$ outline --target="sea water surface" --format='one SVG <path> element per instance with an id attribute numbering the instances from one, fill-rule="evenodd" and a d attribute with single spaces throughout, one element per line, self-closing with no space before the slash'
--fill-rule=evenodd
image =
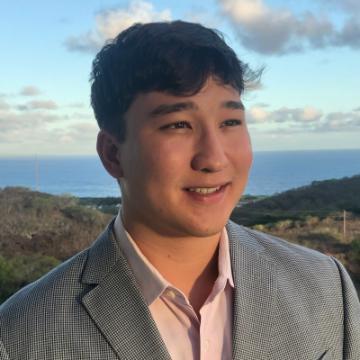
<path id="1" fill-rule="evenodd" d="M 22 186 L 53 194 L 70 194 L 81 197 L 95 197 L 118 196 L 119 192 L 117 182 L 107 174 L 97 156 L 76 156 L 58 157 L 34 156 L 32 157 L 0 157 L 0 188 L 11 186 Z M 356 150 L 337 150 L 303 151 L 259 152 L 254 152 L 254 160 L 245 194 L 258 195 L 269 195 L 309 184 L 313 181 L 346 177 L 360 174 L 360 149 Z"/>

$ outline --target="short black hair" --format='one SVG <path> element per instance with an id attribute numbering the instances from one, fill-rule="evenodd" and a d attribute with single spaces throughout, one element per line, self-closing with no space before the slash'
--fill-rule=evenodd
<path id="1" fill-rule="evenodd" d="M 204 85 L 210 75 L 225 85 L 230 85 L 241 94 L 244 90 L 247 80 L 253 81 L 257 75 L 249 69 L 248 65 L 241 62 L 233 51 L 225 42 L 223 36 L 219 31 L 207 28 L 199 24 L 180 21 L 141 24 L 136 24 L 123 31 L 115 38 L 107 43 L 96 56 L 92 64 L 91 81 L 91 102 L 99 127 L 113 134 L 121 141 L 125 141 L 126 127 L 124 115 L 138 94 L 154 91 L 166 92 L 173 95 L 192 95 L 197 93 Z"/>

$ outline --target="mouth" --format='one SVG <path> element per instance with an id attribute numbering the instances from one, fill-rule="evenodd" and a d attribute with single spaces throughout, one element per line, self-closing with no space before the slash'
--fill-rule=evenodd
<path id="1" fill-rule="evenodd" d="M 185 190 L 191 193 L 197 194 L 201 196 L 211 195 L 212 194 L 222 192 L 229 184 L 230 183 L 226 183 L 222 185 L 202 187 L 193 187 L 185 188 Z"/>
<path id="2" fill-rule="evenodd" d="M 220 190 L 220 186 L 218 187 L 213 187 L 209 188 L 205 187 L 202 187 L 190 188 L 186 190 L 190 192 L 195 192 L 199 194 L 205 194 L 203 195 L 210 194 L 211 194 L 215 192 Z"/>

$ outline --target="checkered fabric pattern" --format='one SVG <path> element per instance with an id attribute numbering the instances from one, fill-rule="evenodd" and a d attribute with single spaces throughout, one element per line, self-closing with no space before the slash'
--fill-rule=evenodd
<path id="1" fill-rule="evenodd" d="M 255 360 L 268 359 L 307 360 L 311 359 L 360 360 L 360 304 L 354 288 L 343 266 L 332 258 L 274 237 L 239 226 L 229 221 L 227 225 L 235 286 L 233 334 L 233 359 Z M 135 281 L 134 277 L 112 234 L 111 224 L 91 247 L 61 265 L 37 281 L 24 288 L 0 306 L 0 360 L 64 360 L 171 359 Z"/>

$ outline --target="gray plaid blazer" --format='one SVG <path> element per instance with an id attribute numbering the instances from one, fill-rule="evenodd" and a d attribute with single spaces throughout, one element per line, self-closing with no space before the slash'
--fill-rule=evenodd
<path id="1" fill-rule="evenodd" d="M 360 360 L 360 304 L 352 283 L 342 265 L 332 258 L 268 235 L 245 228 L 230 222 L 227 226 L 229 237 L 235 285 L 233 331 L 233 359 L 255 360 L 268 359 L 307 359 L 347 359 Z M 136 360 L 147 359 L 170 359 L 168 352 L 135 281 L 133 274 L 116 243 L 112 234 L 112 224 L 93 245 L 61 265 L 37 281 L 24 288 L 0 306 L 0 360 L 45 360 L 96 359 L 100 360 L 121 359 Z"/>

